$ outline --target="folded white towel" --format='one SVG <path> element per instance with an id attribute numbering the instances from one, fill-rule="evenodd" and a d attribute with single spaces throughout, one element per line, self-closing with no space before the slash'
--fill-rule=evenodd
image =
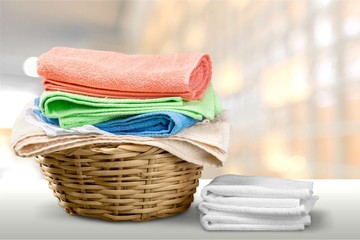
<path id="1" fill-rule="evenodd" d="M 311 182 L 267 177 L 248 176 L 228 175 L 224 175 L 216 178 L 206 186 L 203 189 L 201 193 L 203 199 L 207 199 L 209 194 L 224 196 L 248 197 L 265 198 L 292 198 L 307 199 L 311 197 L 313 192 L 313 183 Z"/>
<path id="2" fill-rule="evenodd" d="M 303 202 L 305 200 L 302 200 L 294 198 L 261 198 L 253 197 L 255 198 L 249 197 L 237 197 L 221 196 L 216 194 L 210 193 L 208 193 L 208 194 L 204 196 L 203 200 L 207 202 L 215 203 L 219 204 L 228 205 L 233 205 L 253 207 L 295 207 L 300 206 Z"/>
<path id="3" fill-rule="evenodd" d="M 311 223 L 311 218 L 309 214 L 307 214 L 300 216 L 290 216 L 268 215 L 259 215 L 247 214 L 228 212 L 223 212 L 214 210 L 210 210 L 205 214 L 201 212 L 199 214 L 209 220 L 210 218 L 212 223 L 220 222 L 221 220 L 225 219 L 225 223 L 230 223 L 232 224 L 237 223 L 241 223 L 246 224 L 244 223 L 255 224 L 255 223 L 262 224 L 279 224 L 292 223 L 308 225 Z"/>
<path id="4" fill-rule="evenodd" d="M 227 223 L 219 222 L 213 223 L 207 220 L 206 218 L 200 217 L 201 225 L 207 230 L 214 230 L 241 231 L 297 231 L 304 230 L 305 226 L 305 225 L 300 223 L 278 224 L 261 224 L 239 223 Z"/>
<path id="5" fill-rule="evenodd" d="M 260 225 L 264 226 L 269 225 L 281 226 L 286 225 L 301 225 L 305 226 L 310 225 L 311 219 L 309 215 L 305 215 L 298 218 L 291 219 L 271 218 L 264 218 L 244 216 L 243 217 L 227 215 L 226 214 L 222 215 L 214 214 L 201 214 L 200 219 L 201 225 L 207 227 L 212 226 L 215 224 L 222 224 L 222 226 L 235 225 L 235 224 L 243 227 L 243 225 Z"/>
<path id="6" fill-rule="evenodd" d="M 231 197 L 215 195 L 210 193 L 204 199 L 205 202 L 213 203 L 217 204 L 235 206 L 253 207 L 268 208 L 292 208 L 299 207 L 304 205 L 305 211 L 310 211 L 318 199 L 318 196 L 313 196 L 309 198 L 305 199 L 285 198 L 262 198 L 240 197 Z"/>
<path id="7" fill-rule="evenodd" d="M 300 181 L 268 177 L 245 176 L 231 175 L 224 175 L 216 178 L 208 185 L 203 188 L 201 195 L 205 200 L 198 205 L 201 214 L 200 221 L 202 226 L 208 230 L 232 230 L 255 231 L 287 231 L 304 230 L 305 225 L 310 225 L 311 221 L 309 213 L 318 199 L 318 197 L 313 195 L 313 183 L 309 181 Z"/>
<path id="8" fill-rule="evenodd" d="M 303 215 L 308 214 L 313 207 L 318 198 L 314 197 L 310 199 L 306 203 L 299 206 L 291 207 L 253 207 L 237 205 L 227 205 L 203 201 L 203 202 L 199 203 L 198 208 L 202 213 L 207 214 L 209 210 L 213 210 L 221 212 L 227 212 L 245 214 L 255 215 L 265 216 L 263 215 L 278 216 L 295 216 L 299 217 Z"/>

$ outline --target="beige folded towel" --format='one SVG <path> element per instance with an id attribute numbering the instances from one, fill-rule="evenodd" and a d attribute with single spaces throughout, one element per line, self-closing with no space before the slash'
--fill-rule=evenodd
<path id="1" fill-rule="evenodd" d="M 219 115 L 212 121 L 206 120 L 184 130 L 175 136 L 167 137 L 159 137 L 155 138 L 149 137 L 125 136 L 97 135 L 77 135 L 79 134 L 52 137 L 48 137 L 40 127 L 30 124 L 24 119 L 24 110 L 15 123 L 12 134 L 11 141 L 11 146 L 16 155 L 23 157 L 32 157 L 62 150 L 93 144 L 118 144 L 125 143 L 147 145 L 159 147 L 186 161 L 202 165 L 214 165 L 221 166 L 223 162 L 227 159 L 229 144 L 230 125 L 228 119 L 228 114 L 225 110 L 221 115 Z M 29 104 L 25 109 L 29 107 L 32 103 Z"/>

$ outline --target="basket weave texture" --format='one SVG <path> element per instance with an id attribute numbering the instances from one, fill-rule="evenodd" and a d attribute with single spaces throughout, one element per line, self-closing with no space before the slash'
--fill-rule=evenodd
<path id="1" fill-rule="evenodd" d="M 62 207 L 70 214 L 99 218 L 110 221 L 123 221 L 127 220 L 138 221 L 144 221 L 172 216 L 187 210 L 192 202 L 201 173 L 202 166 L 187 162 L 159 148 L 151 146 L 126 144 L 118 145 L 91 145 L 55 152 L 37 157 L 42 172 L 54 194 L 59 200 Z"/>

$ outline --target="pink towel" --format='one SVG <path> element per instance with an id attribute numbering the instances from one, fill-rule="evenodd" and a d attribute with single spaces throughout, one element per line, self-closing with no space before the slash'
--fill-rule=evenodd
<path id="1" fill-rule="evenodd" d="M 188 53 L 169 55 L 127 55 L 115 52 L 57 47 L 41 55 L 38 60 L 38 74 L 44 78 L 43 82 L 45 90 L 55 90 L 100 97 L 123 98 L 155 98 L 173 96 L 177 96 L 181 97 L 185 100 L 193 100 L 202 98 L 210 82 L 212 72 L 211 61 L 209 55 L 201 53 Z"/>

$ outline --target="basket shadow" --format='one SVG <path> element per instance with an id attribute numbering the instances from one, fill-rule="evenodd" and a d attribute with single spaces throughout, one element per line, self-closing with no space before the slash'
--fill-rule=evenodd
<path id="1" fill-rule="evenodd" d="M 126 221 L 112 222 L 101 219 L 77 215 L 71 215 L 66 212 L 55 200 L 50 202 L 44 202 L 38 212 L 39 216 L 50 221 L 53 220 L 58 221 L 56 220 L 64 221 L 62 220 L 79 222 L 80 221 L 84 223 L 86 222 L 90 223 L 93 222 L 109 224 L 120 224 L 129 225 L 136 224 L 137 226 L 142 225 L 146 225 L 159 224 L 160 222 L 162 226 L 170 225 L 170 226 L 174 224 L 184 226 L 193 226 L 200 227 L 199 218 L 199 213 L 196 205 L 194 202 L 187 211 L 169 217 L 150 220 L 148 221 L 140 222 Z"/>

